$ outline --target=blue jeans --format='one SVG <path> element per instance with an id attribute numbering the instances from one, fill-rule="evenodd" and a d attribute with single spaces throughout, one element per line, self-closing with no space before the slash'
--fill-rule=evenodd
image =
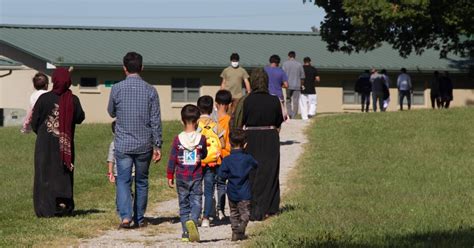
<path id="1" fill-rule="evenodd" d="M 185 224 L 187 220 L 193 220 L 197 225 L 202 209 L 202 179 L 199 179 L 192 181 L 176 180 L 176 185 L 178 196 L 179 204 L 180 220 L 182 224 L 183 233 L 187 233 L 187 230 Z"/>
<path id="2" fill-rule="evenodd" d="M 219 210 L 224 211 L 225 207 L 226 193 L 226 181 L 221 178 L 218 176 L 216 176 L 217 194 L 217 210 Z M 220 169 L 220 166 L 217 167 L 217 173 Z"/>
<path id="3" fill-rule="evenodd" d="M 214 192 L 216 181 L 216 171 L 215 167 L 209 167 L 207 166 L 203 168 L 204 191 L 204 210 L 203 217 L 205 218 L 209 218 L 209 217 L 213 211 L 214 205 L 213 207 L 214 197 Z"/>
<path id="4" fill-rule="evenodd" d="M 148 193 L 148 181 L 149 167 L 152 156 L 152 151 L 141 154 L 126 154 L 116 151 L 115 150 L 115 155 L 117 167 L 116 187 L 116 197 L 117 207 L 121 220 L 133 220 L 136 225 L 143 222 L 147 205 Z M 132 170 L 134 164 L 135 166 L 135 198 L 133 202 L 133 219 L 132 216 L 132 201 L 130 191 L 131 193 L 132 181 Z"/>

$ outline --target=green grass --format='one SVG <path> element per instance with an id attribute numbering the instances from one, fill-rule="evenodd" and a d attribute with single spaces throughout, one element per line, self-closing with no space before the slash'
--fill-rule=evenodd
<path id="1" fill-rule="evenodd" d="M 0 151 L 0 247 L 22 246 L 62 246 L 75 243 L 80 238 L 90 237 L 101 233 L 101 231 L 118 227 L 119 220 L 115 212 L 115 186 L 109 183 L 106 176 L 107 168 L 105 161 L 112 136 L 110 125 L 102 124 L 87 124 L 77 126 L 75 139 L 76 151 L 74 195 L 76 206 L 76 216 L 60 218 L 38 218 L 34 215 L 32 196 L 34 168 L 33 157 L 36 134 L 24 135 L 19 132 L 19 128 L 0 128 L 0 139 L 2 143 Z M 174 194 L 172 190 L 167 189 L 165 170 L 168 157 L 171 140 L 181 129 L 181 125 L 177 122 L 164 122 L 163 132 L 164 142 L 162 161 L 157 164 L 152 164 L 150 174 L 149 209 L 159 201 Z"/>
<path id="2" fill-rule="evenodd" d="M 290 183 L 291 187 L 283 203 L 283 213 L 255 231 L 257 236 L 248 244 L 255 247 L 269 246 L 278 247 L 473 247 L 474 243 L 474 107 L 437 111 L 430 110 L 367 114 L 351 114 L 318 118 L 307 131 L 310 140 Z"/>

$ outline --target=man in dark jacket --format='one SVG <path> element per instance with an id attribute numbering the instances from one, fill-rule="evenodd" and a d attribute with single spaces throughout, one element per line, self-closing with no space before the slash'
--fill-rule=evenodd
<path id="1" fill-rule="evenodd" d="M 440 86 L 441 104 L 442 108 L 449 108 L 450 104 L 450 100 L 451 102 L 453 99 L 453 84 L 449 76 L 449 74 L 446 70 L 441 78 L 440 82 Z"/>
<path id="2" fill-rule="evenodd" d="M 378 100 L 380 111 L 385 112 L 383 100 L 384 102 L 384 95 L 385 79 L 381 73 L 380 75 L 376 69 L 372 69 L 372 74 L 370 78 L 370 82 L 372 83 L 372 89 L 373 107 L 373 111 L 376 112 L 377 110 L 377 100 Z"/>
<path id="3" fill-rule="evenodd" d="M 432 80 L 431 85 L 430 95 L 432 108 L 435 109 L 435 102 L 438 109 L 441 107 L 440 85 L 441 78 L 438 71 L 434 71 L 434 76 Z"/>
<path id="4" fill-rule="evenodd" d="M 364 112 L 368 112 L 370 103 L 370 93 L 372 89 L 372 86 L 370 80 L 370 75 L 369 70 L 365 70 L 364 73 L 361 74 L 356 82 L 355 86 L 355 90 L 361 97 L 361 111 Z"/>

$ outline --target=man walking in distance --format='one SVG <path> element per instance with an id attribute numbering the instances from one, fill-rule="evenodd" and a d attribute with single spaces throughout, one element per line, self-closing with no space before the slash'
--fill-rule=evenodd
<path id="1" fill-rule="evenodd" d="M 369 111 L 370 99 L 370 95 L 372 88 L 372 86 L 370 80 L 370 71 L 365 69 L 364 73 L 361 74 L 356 82 L 355 89 L 356 92 L 360 95 L 361 99 L 361 111 L 363 112 L 367 112 Z"/>
<path id="2" fill-rule="evenodd" d="M 403 110 L 403 102 L 405 96 L 407 98 L 408 110 L 412 109 L 411 108 L 411 98 L 412 86 L 411 77 L 407 74 L 407 70 L 404 68 L 401 69 L 401 74 L 398 76 L 397 81 L 397 85 L 399 92 L 399 98 L 400 110 Z"/>
<path id="3" fill-rule="evenodd" d="M 303 66 L 299 62 L 295 60 L 296 55 L 294 51 L 290 51 L 288 54 L 289 59 L 283 63 L 282 68 L 285 72 L 287 74 L 289 86 L 286 91 L 286 98 L 287 112 L 291 119 L 295 118 L 298 112 L 299 99 L 301 91 L 301 86 L 305 77 Z"/>
<path id="4" fill-rule="evenodd" d="M 373 111 L 376 112 L 377 110 L 377 101 L 378 99 L 379 107 L 381 112 L 384 112 L 384 94 L 385 80 L 382 74 L 381 73 L 380 75 L 376 69 L 372 69 L 372 74 L 370 78 L 370 82 L 372 83 L 372 91 L 373 107 Z"/>
<path id="5" fill-rule="evenodd" d="M 242 90 L 242 82 L 246 83 L 245 84 L 246 92 L 250 93 L 251 88 L 250 87 L 249 76 L 246 70 L 239 65 L 240 56 L 236 53 L 232 53 L 230 59 L 231 65 L 223 70 L 220 76 L 222 79 L 221 85 L 221 89 L 224 89 L 230 91 L 232 95 L 232 103 L 229 109 L 229 113 L 233 113 L 236 105 L 240 99 L 243 95 Z"/>
<path id="6" fill-rule="evenodd" d="M 304 66 L 303 64 L 304 72 L 305 76 L 304 83 L 301 88 L 301 95 L 299 101 L 299 106 L 301 110 L 301 116 L 303 120 L 307 120 L 308 118 L 316 115 L 317 101 L 317 96 L 315 87 L 317 82 L 319 83 L 320 79 L 317 69 L 311 65 L 311 60 L 309 57 L 305 57 L 303 61 L 304 61 Z"/>
<path id="7" fill-rule="evenodd" d="M 121 220 L 120 228 L 130 228 L 132 219 L 135 227 L 145 227 L 144 216 L 146 210 L 148 197 L 148 179 L 150 160 L 157 162 L 161 159 L 162 129 L 160 111 L 159 97 L 155 88 L 143 80 L 139 74 L 143 69 L 142 58 L 140 54 L 133 52 L 128 52 L 123 59 L 123 68 L 126 75 L 126 79 L 114 85 L 111 91 L 108 107 L 108 111 L 111 117 L 116 117 L 115 148 L 115 155 L 117 167 L 116 191 L 117 207 Z M 132 208 L 131 190 L 132 174 L 132 166 L 135 165 L 135 197 Z"/>

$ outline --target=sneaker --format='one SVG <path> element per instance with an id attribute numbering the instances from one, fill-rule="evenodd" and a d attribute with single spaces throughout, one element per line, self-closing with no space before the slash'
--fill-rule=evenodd
<path id="1" fill-rule="evenodd" d="M 185 224 L 189 234 L 189 241 L 192 242 L 199 242 L 200 240 L 199 233 L 196 225 L 194 221 L 192 220 L 187 220 Z"/>
<path id="2" fill-rule="evenodd" d="M 226 218 L 224 211 L 220 210 L 218 212 L 218 219 L 222 221 L 223 220 Z"/>
<path id="3" fill-rule="evenodd" d="M 183 233 L 182 236 L 181 241 L 184 242 L 189 242 L 189 234 L 187 233 Z"/>
<path id="4" fill-rule="evenodd" d="M 205 218 L 202 219 L 201 227 L 206 227 L 206 228 L 210 227 L 210 223 L 209 219 Z"/>

